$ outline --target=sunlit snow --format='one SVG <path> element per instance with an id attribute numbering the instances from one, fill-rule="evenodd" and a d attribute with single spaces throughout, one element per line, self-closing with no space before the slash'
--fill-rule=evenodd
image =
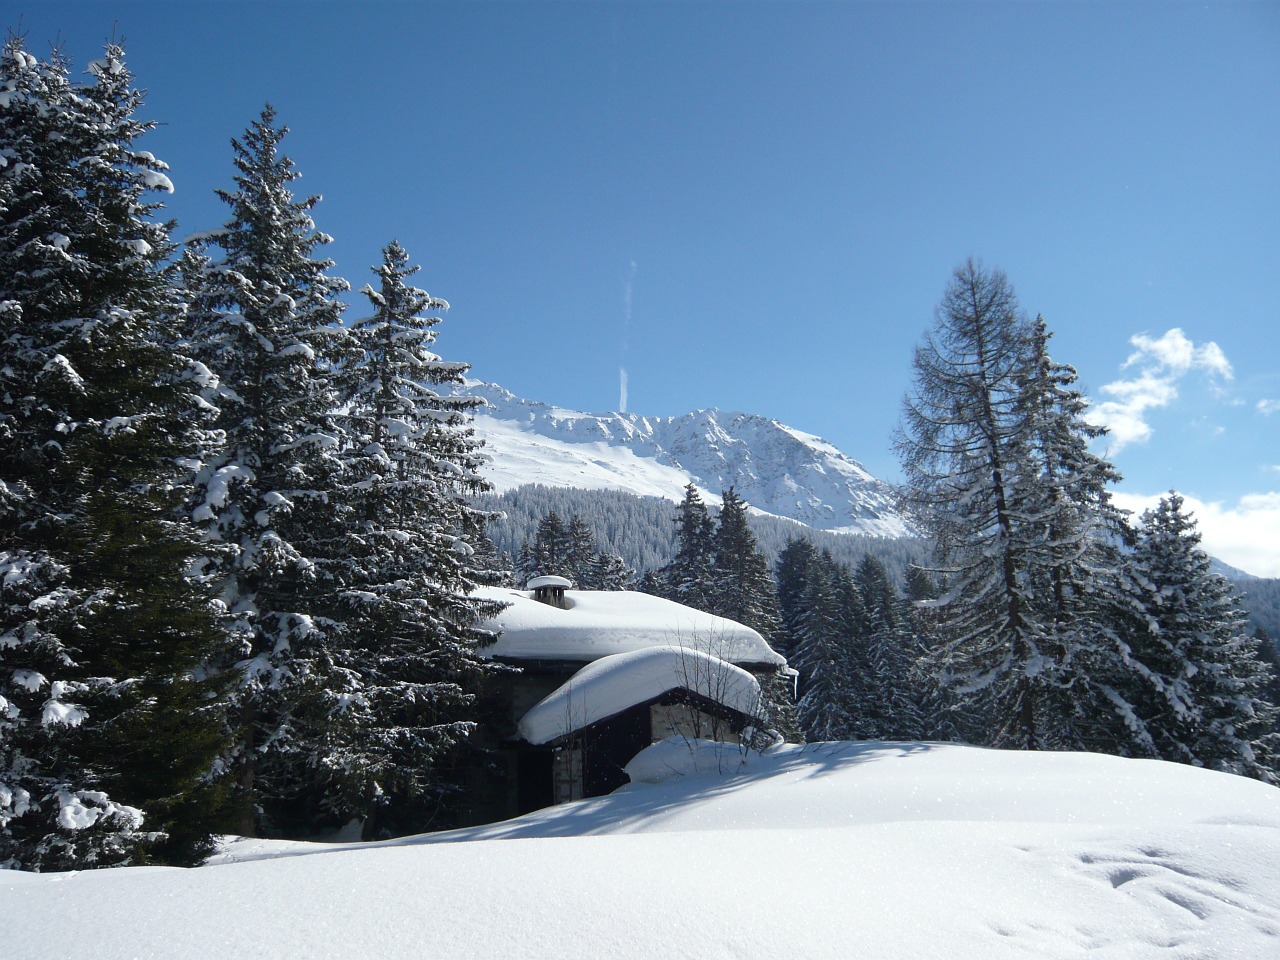
<path id="1" fill-rule="evenodd" d="M 747 716 L 760 716 L 762 709 L 760 685 L 749 672 L 699 650 L 676 646 L 657 646 L 604 657 L 589 664 L 527 712 L 518 723 L 519 734 L 531 744 L 544 744 L 682 687 Z"/>
<path id="2" fill-rule="evenodd" d="M 567 610 L 533 600 L 528 592 L 481 586 L 473 595 L 509 605 L 485 626 L 502 631 L 496 642 L 480 650 L 487 657 L 521 659 L 525 658 L 591 661 L 600 657 L 652 647 L 673 645 L 698 649 L 734 663 L 784 665 L 784 658 L 775 652 L 754 629 L 659 597 L 632 591 L 569 591 L 566 595 Z"/>
<path id="3" fill-rule="evenodd" d="M 152 958 L 206 960 L 360 956 L 446 960 L 650 960 L 654 958 L 838 958 L 982 960 L 1075 958 L 1272 960 L 1280 954 L 1280 791 L 1253 781 L 1174 764 L 1081 754 L 1021 753 L 932 744 L 824 744 L 787 748 L 745 760 L 737 750 L 704 751 L 677 741 L 641 757 L 646 783 L 492 826 L 371 845 L 240 841 L 230 844 L 217 865 L 194 870 L 142 868 L 55 875 L 0 873 L 0 909 L 10 955 L 36 960 Z"/>

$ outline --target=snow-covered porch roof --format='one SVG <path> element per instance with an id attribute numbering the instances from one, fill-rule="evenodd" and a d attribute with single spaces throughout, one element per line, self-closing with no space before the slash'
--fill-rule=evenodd
<path id="1" fill-rule="evenodd" d="M 510 604 L 484 627 L 502 632 L 497 641 L 479 652 L 493 659 L 591 661 L 604 657 L 663 645 L 701 651 L 731 663 L 783 667 L 787 663 L 753 628 L 658 597 L 631 591 L 565 591 L 565 609 L 534 600 L 530 591 L 483 587 L 476 590 L 475 596 Z"/>
<path id="2" fill-rule="evenodd" d="M 520 735 L 531 744 L 545 744 L 677 690 L 687 690 L 746 717 L 759 716 L 762 710 L 761 687 L 750 673 L 719 658 L 688 647 L 665 645 L 606 656 L 589 664 L 527 712 L 517 725 Z"/>

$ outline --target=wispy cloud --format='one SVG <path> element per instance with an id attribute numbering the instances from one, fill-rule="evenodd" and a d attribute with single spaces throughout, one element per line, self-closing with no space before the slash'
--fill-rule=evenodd
<path id="1" fill-rule="evenodd" d="M 1245 494 L 1233 506 L 1219 501 L 1207 502 L 1184 494 L 1185 509 L 1194 514 L 1202 540 L 1201 546 L 1212 556 L 1255 576 L 1280 577 L 1280 492 Z M 1139 515 L 1145 510 L 1154 507 L 1162 495 L 1136 495 L 1117 492 L 1114 496 L 1116 504 Z"/>
<path id="2" fill-rule="evenodd" d="M 1180 328 L 1173 328 L 1157 339 L 1140 333 L 1129 340 L 1134 350 L 1122 366 L 1122 371 L 1134 368 L 1134 375 L 1103 386 L 1100 391 L 1110 398 L 1090 408 L 1089 419 L 1109 429 L 1113 455 L 1132 443 L 1145 443 L 1154 432 L 1146 417 L 1149 411 L 1171 405 L 1178 397 L 1178 381 L 1193 371 L 1204 372 L 1217 388 L 1221 382 L 1233 380 L 1232 366 L 1219 346 L 1214 341 L 1195 345 Z"/>
<path id="3" fill-rule="evenodd" d="M 1257 402 L 1256 409 L 1264 415 L 1269 415 L 1280 411 L 1280 400 L 1272 399 L 1262 399 Z"/>

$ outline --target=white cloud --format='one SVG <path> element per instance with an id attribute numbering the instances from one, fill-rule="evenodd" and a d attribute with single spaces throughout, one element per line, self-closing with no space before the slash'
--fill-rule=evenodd
<path id="1" fill-rule="evenodd" d="M 1232 506 L 1218 501 L 1206 502 L 1184 494 L 1185 510 L 1194 514 L 1202 540 L 1201 546 L 1212 556 L 1255 576 L 1280 577 L 1280 491 L 1244 495 Z M 1113 497 L 1117 505 L 1133 511 L 1136 518 L 1145 510 L 1155 507 L 1160 497 L 1168 494 L 1138 495 L 1116 492 Z"/>
<path id="2" fill-rule="evenodd" d="M 1280 400 L 1270 399 L 1262 399 L 1257 402 L 1256 409 L 1265 416 L 1280 411 Z"/>
<path id="3" fill-rule="evenodd" d="M 1173 328 L 1158 339 L 1153 339 L 1145 334 L 1138 334 L 1130 339 L 1130 343 L 1137 348 L 1124 363 L 1122 369 L 1142 363 L 1145 369 L 1153 364 L 1179 377 L 1193 369 L 1201 369 L 1230 381 L 1233 377 L 1233 369 L 1220 347 L 1214 341 L 1196 347 L 1180 328 Z"/>
<path id="4" fill-rule="evenodd" d="M 1135 376 L 1104 385 L 1100 392 L 1112 398 L 1090 407 L 1088 417 L 1090 421 L 1108 428 L 1111 442 L 1111 453 L 1115 454 L 1130 444 L 1147 442 L 1153 432 L 1146 416 L 1148 411 L 1168 406 L 1178 398 L 1177 382 L 1193 370 L 1202 372 L 1210 377 L 1230 381 L 1234 375 L 1232 366 L 1219 346 L 1214 342 L 1196 345 L 1178 328 L 1173 328 L 1157 339 L 1141 333 L 1129 339 L 1135 348 L 1120 369 L 1138 368 Z"/>

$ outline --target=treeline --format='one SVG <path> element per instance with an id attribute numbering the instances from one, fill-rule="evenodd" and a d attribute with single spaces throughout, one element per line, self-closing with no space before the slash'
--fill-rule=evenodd
<path id="1" fill-rule="evenodd" d="M 514 561 L 526 544 L 533 540 L 544 517 L 553 512 L 564 518 L 579 517 L 588 525 L 602 551 L 618 555 L 628 567 L 641 573 L 667 564 L 675 551 L 675 530 L 671 522 L 673 501 L 612 490 L 583 490 L 529 484 L 500 494 L 486 494 L 476 499 L 477 506 L 501 515 L 486 527 L 493 544 Z M 852 534 L 840 534 L 807 528 L 789 520 L 748 512 L 746 519 L 767 562 L 773 565 L 789 541 L 801 535 L 842 563 L 855 567 L 865 555 L 872 555 L 883 562 L 895 580 L 901 582 L 911 564 L 921 562 L 926 549 L 922 541 L 910 538 L 890 538 Z M 707 506 L 711 519 L 718 517 L 719 507 Z"/>
<path id="2" fill-rule="evenodd" d="M 1280 641 L 1280 579 L 1255 578 L 1251 577 L 1233 582 L 1240 594 L 1242 606 L 1246 612 L 1252 626 L 1265 632 L 1273 642 Z"/>
<path id="3" fill-rule="evenodd" d="M 0 867 L 48 870 L 144 862 L 192 864 L 207 856 L 217 832 L 296 834 L 361 819 L 368 835 L 419 828 L 455 788 L 447 766 L 473 727 L 476 692 L 489 667 L 476 648 L 490 637 L 477 626 L 494 608 L 468 596 L 496 560 L 470 497 L 486 488 L 468 416 L 476 400 L 452 395 L 468 365 L 443 360 L 431 350 L 443 302 L 410 284 L 417 269 L 395 241 L 386 246 L 367 286 L 368 315 L 344 325 L 339 294 L 350 289 L 320 254 L 329 239 L 311 220 L 317 199 L 292 194 L 298 172 L 280 147 L 286 133 L 269 106 L 232 145 L 226 220 L 178 250 L 152 196 L 172 188 L 165 165 L 135 143 L 153 126 L 135 117 L 142 100 L 116 44 L 90 66 L 87 84 L 75 84 L 60 53 L 40 61 L 11 36 L 0 54 L 0 546 Z"/>

